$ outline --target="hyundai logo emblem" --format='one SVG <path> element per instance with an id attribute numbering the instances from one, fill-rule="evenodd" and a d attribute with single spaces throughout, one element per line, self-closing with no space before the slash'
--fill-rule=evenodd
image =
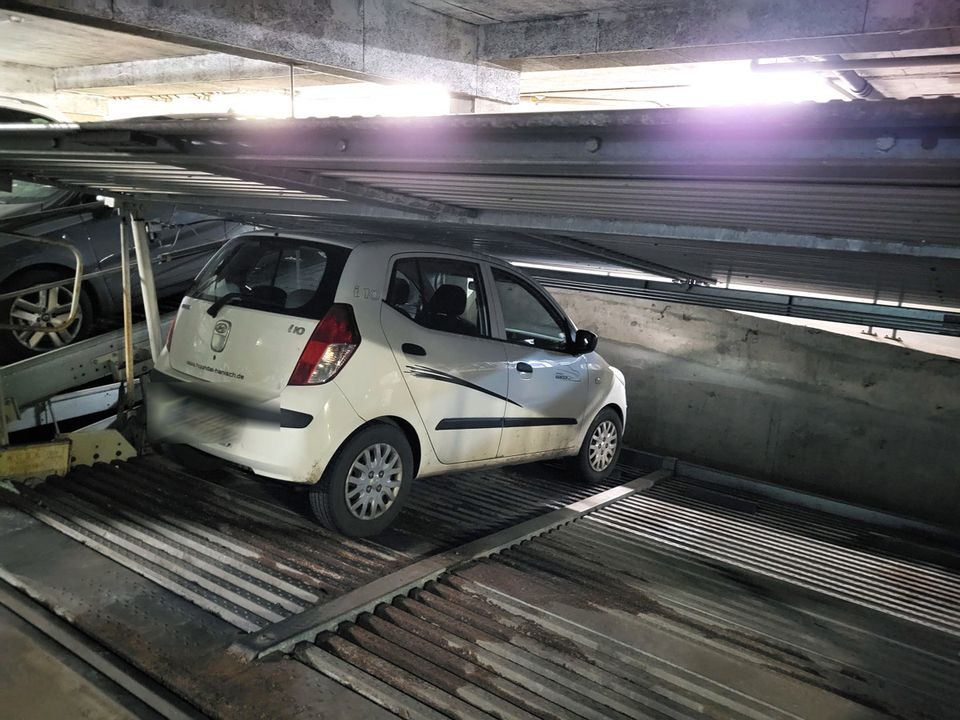
<path id="1" fill-rule="evenodd" d="M 227 342 L 230 333 L 231 327 L 230 321 L 224 320 L 218 320 L 214 326 L 211 342 L 211 347 L 214 352 L 221 352 L 224 348 Z"/>

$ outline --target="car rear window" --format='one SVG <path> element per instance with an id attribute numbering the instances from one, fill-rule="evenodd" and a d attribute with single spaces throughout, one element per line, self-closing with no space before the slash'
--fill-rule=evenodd
<path id="1" fill-rule="evenodd" d="M 331 244 L 271 236 L 245 236 L 230 241 L 213 257 L 197 278 L 187 296 L 214 302 L 231 295 L 231 305 L 321 320 L 333 301 L 342 270 L 351 249 Z"/>

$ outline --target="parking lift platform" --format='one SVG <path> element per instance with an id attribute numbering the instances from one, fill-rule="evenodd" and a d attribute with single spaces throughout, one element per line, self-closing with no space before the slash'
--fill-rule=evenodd
<path id="1" fill-rule="evenodd" d="M 394 532 L 374 540 L 345 540 L 308 522 L 298 488 L 250 481 L 240 476 L 194 478 L 157 456 L 83 469 L 41 483 L 6 485 L 0 493 L 0 601 L 158 712 L 169 717 L 498 718 L 955 718 L 960 692 L 960 555 L 952 539 L 906 523 L 897 529 L 879 515 L 824 511 L 802 497 L 774 498 L 761 485 L 721 485 L 683 465 L 662 470 L 637 453 L 606 486 L 589 488 L 565 479 L 563 465 L 546 464 L 418 480 Z"/>

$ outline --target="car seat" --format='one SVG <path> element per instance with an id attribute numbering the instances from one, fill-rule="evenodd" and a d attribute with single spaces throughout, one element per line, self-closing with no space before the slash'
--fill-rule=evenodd
<path id="1" fill-rule="evenodd" d="M 450 284 L 444 284 L 438 288 L 424 306 L 417 318 L 417 322 L 427 327 L 443 331 L 475 336 L 479 334 L 477 327 L 461 317 L 466 308 L 467 300 L 466 291 L 461 287 Z"/>

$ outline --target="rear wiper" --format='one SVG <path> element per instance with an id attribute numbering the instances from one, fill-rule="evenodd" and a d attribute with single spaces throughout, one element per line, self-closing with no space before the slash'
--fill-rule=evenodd
<path id="1" fill-rule="evenodd" d="M 216 318 L 222 308 L 227 304 L 244 297 L 244 294 L 239 292 L 232 292 L 226 294 L 218 299 L 208 307 L 206 312 L 212 317 Z"/>

